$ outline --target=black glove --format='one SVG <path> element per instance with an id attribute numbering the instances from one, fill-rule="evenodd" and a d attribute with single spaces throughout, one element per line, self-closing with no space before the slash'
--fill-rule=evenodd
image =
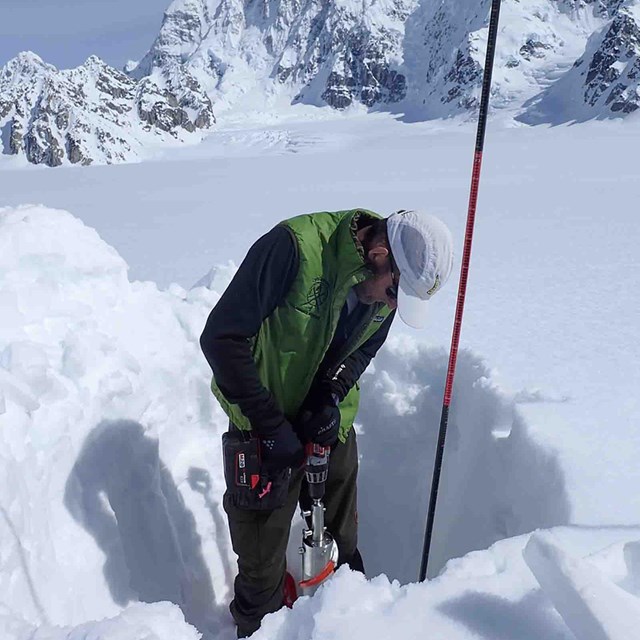
<path id="1" fill-rule="evenodd" d="M 321 407 L 314 413 L 305 414 L 300 425 L 305 441 L 314 443 L 323 446 L 333 446 L 337 441 L 339 432 L 341 416 L 338 406 L 335 404 L 326 404 Z"/>
<path id="2" fill-rule="evenodd" d="M 267 471 L 275 472 L 290 467 L 295 468 L 300 467 L 304 459 L 304 450 L 303 445 L 288 421 L 284 420 L 277 428 L 269 432 L 260 434 L 260 451 L 262 463 Z"/>

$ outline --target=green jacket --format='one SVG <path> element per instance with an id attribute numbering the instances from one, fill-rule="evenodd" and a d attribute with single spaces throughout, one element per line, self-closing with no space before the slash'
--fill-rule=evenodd
<path id="1" fill-rule="evenodd" d="M 381 217 L 374 213 L 359 209 L 350 211 L 326 212 L 303 215 L 281 222 L 293 236 L 298 252 L 299 265 L 297 274 L 283 304 L 277 307 L 263 322 L 258 333 L 252 340 L 253 355 L 261 382 L 273 395 L 287 419 L 294 421 L 308 393 L 319 367 L 332 340 L 341 311 L 351 288 L 369 276 L 360 247 L 355 238 L 357 216 Z M 385 304 L 372 304 L 368 314 L 329 369 L 329 373 L 337 371 L 343 361 L 369 339 L 380 327 L 391 311 Z M 340 440 L 345 441 L 358 409 L 359 389 L 355 384 L 340 404 L 341 418 Z M 238 406 L 230 403 L 219 389 L 214 378 L 210 388 L 233 423 L 242 429 L 250 429 L 251 425 Z"/>

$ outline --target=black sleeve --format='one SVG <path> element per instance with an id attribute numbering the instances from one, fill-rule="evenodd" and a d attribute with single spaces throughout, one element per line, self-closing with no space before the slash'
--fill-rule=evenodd
<path id="1" fill-rule="evenodd" d="M 229 402 L 238 405 L 256 431 L 268 432 L 281 424 L 284 417 L 273 396 L 261 383 L 252 353 L 250 339 L 257 334 L 262 323 L 284 299 L 298 271 L 298 261 L 297 248 L 294 239 L 285 227 L 275 227 L 252 246 L 231 282 L 210 314 L 200 340 L 202 350 L 213 372 L 217 385 Z"/>
<path id="2" fill-rule="evenodd" d="M 382 326 L 358 349 L 344 360 L 339 366 L 321 379 L 312 391 L 309 398 L 311 406 L 329 402 L 332 395 L 336 396 L 338 400 L 342 401 L 364 372 L 375 355 L 386 340 L 395 315 L 394 310 L 385 320 Z"/>

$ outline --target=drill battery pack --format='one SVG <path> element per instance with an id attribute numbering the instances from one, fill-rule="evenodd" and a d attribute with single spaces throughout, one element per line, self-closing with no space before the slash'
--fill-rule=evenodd
<path id="1" fill-rule="evenodd" d="M 261 463 L 259 441 L 257 437 L 252 437 L 249 433 L 233 427 L 222 436 L 225 480 L 227 488 L 226 497 L 230 504 L 240 509 L 255 510 L 272 510 L 284 506 L 287 496 L 291 472 L 289 468 L 276 472 L 267 472 Z"/>

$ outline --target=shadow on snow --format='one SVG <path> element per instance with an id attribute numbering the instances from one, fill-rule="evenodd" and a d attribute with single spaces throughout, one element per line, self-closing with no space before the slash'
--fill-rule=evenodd
<path id="1" fill-rule="evenodd" d="M 201 543 L 193 516 L 187 508 L 169 472 L 160 460 L 157 440 L 147 436 L 139 422 L 123 421 L 101 422 L 88 436 L 66 484 L 64 503 L 73 516 L 94 538 L 106 557 L 104 575 L 114 601 L 123 606 L 134 600 L 145 602 L 171 601 L 181 607 L 186 620 L 201 631 L 217 626 L 216 620 L 222 612 L 214 606 L 215 600 L 210 576 L 202 554 Z M 190 471 L 190 485 L 204 495 L 210 485 L 200 469 Z"/>
<path id="2" fill-rule="evenodd" d="M 458 361 L 429 567 L 429 576 L 436 575 L 449 559 L 462 556 L 473 550 L 485 549 L 498 540 L 534 530 L 569 523 L 570 512 L 563 473 L 556 457 L 534 441 L 514 405 L 490 383 L 488 369 L 481 359 L 463 350 Z M 428 500 L 437 440 L 448 357 L 445 351 L 399 344 L 382 350 L 375 359 L 374 372 L 365 374 L 357 423 L 362 425 L 359 441 L 360 461 L 359 487 L 360 545 L 369 577 L 383 573 L 404 583 L 418 580 Z"/>

